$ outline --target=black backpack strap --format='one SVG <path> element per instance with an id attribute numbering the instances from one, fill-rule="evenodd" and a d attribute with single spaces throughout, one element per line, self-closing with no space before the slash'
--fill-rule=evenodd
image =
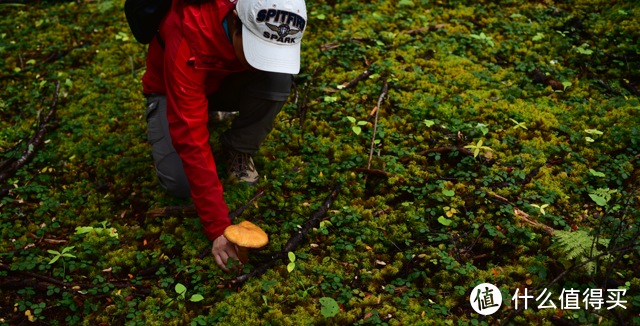
<path id="1" fill-rule="evenodd" d="M 160 34 L 159 30 L 157 30 L 155 35 L 157 40 L 159 44 L 164 51 L 165 48 L 165 43 L 162 38 Z"/>

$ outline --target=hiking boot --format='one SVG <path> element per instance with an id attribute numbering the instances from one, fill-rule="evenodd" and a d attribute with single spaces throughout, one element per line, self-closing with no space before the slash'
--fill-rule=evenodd
<path id="1" fill-rule="evenodd" d="M 227 171 L 229 178 L 234 184 L 237 183 L 242 182 L 250 186 L 256 186 L 259 180 L 259 175 L 256 169 L 250 154 L 243 153 L 224 148 L 225 153 L 227 156 Z"/>

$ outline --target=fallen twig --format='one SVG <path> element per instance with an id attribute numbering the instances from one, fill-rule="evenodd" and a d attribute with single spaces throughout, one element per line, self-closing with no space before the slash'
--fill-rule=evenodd
<path id="1" fill-rule="evenodd" d="M 370 148 L 370 153 L 368 161 L 367 169 L 370 169 L 373 152 L 375 144 L 375 142 L 378 120 L 378 115 L 380 110 L 381 104 L 388 91 L 388 84 L 386 79 L 384 79 L 383 84 L 382 90 L 377 103 L 377 109 L 375 115 L 375 120 L 373 133 Z M 366 183 L 366 179 L 365 177 L 365 181 Z"/>
<path id="2" fill-rule="evenodd" d="M 348 89 L 354 87 L 361 81 L 367 78 L 373 74 L 373 71 L 372 71 L 368 69 L 366 71 L 359 75 L 354 79 L 346 84 L 342 85 L 344 86 L 339 86 L 339 89 L 344 90 L 344 89 Z"/>
<path id="3" fill-rule="evenodd" d="M 636 96 L 640 97 L 640 93 L 632 84 L 628 83 L 622 78 L 621 77 L 620 82 L 621 86 L 626 89 L 632 94 Z"/>
<path id="4" fill-rule="evenodd" d="M 46 276 L 34 273 L 28 271 L 12 270 L 10 266 L 0 263 L 0 269 L 8 272 L 12 272 L 20 274 L 38 279 L 47 283 L 53 284 L 58 286 L 75 290 L 94 288 L 104 286 L 101 284 L 95 284 L 77 283 L 69 283 L 60 281 L 51 277 Z M 116 288 L 125 288 L 135 286 L 141 287 L 145 285 L 129 283 L 124 284 L 111 284 Z"/>
<path id="5" fill-rule="evenodd" d="M 55 81 L 56 86 L 54 95 L 51 103 L 49 112 L 47 114 L 41 121 L 39 130 L 27 144 L 26 152 L 6 169 L 0 173 L 0 183 L 5 181 L 19 169 L 29 162 L 36 154 L 36 150 L 42 143 L 48 129 L 54 126 L 56 122 L 51 120 L 54 116 L 60 87 L 60 81 Z M 0 197 L 6 196 L 6 193 L 0 193 Z"/>
<path id="6" fill-rule="evenodd" d="M 310 217 L 294 235 L 292 235 L 284 247 L 282 251 L 272 256 L 273 260 L 265 263 L 249 273 L 241 275 L 234 279 L 227 279 L 217 285 L 218 288 L 227 288 L 233 286 L 238 286 L 242 284 L 252 277 L 260 276 L 273 265 L 276 261 L 285 257 L 287 253 L 295 250 L 307 236 L 309 230 L 319 225 L 319 221 L 326 213 L 339 193 L 340 187 L 338 184 L 327 197 L 319 209 L 310 216 Z"/>
<path id="7" fill-rule="evenodd" d="M 405 179 L 401 176 L 393 173 L 387 172 L 383 170 L 377 169 L 354 168 L 350 169 L 350 171 L 363 173 L 373 175 L 381 176 L 390 178 L 395 177 L 401 180 Z"/>
<path id="8" fill-rule="evenodd" d="M 601 87 L 605 89 L 608 93 L 618 96 L 622 96 L 621 95 L 618 91 L 614 90 L 605 82 L 592 72 L 588 69 L 586 69 L 586 75 L 588 78 L 596 80 Z"/>
<path id="9" fill-rule="evenodd" d="M 532 72 L 532 76 L 533 82 L 542 84 L 546 86 L 550 86 L 555 90 L 564 90 L 564 85 L 560 82 L 559 82 L 544 74 L 541 70 L 535 68 Z"/>

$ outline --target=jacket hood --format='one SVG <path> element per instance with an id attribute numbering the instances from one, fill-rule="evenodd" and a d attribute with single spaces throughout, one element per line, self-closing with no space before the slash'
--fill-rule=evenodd
<path id="1" fill-rule="evenodd" d="M 222 22 L 226 15 L 234 9 L 238 0 L 214 0 L 199 4 L 187 4 L 182 0 L 174 1 L 172 10 L 176 10 L 180 16 L 182 25 L 182 30 L 190 49 L 194 56 L 196 69 L 208 69 L 234 71 L 239 71 L 245 69 L 237 58 L 234 51 L 233 46 L 227 37 L 223 27 Z"/>

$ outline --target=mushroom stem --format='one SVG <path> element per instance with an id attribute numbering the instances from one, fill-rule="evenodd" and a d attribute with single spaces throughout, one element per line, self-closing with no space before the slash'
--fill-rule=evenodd
<path id="1" fill-rule="evenodd" d="M 238 246 L 238 256 L 240 261 L 243 265 L 248 263 L 248 252 L 249 248 Z"/>

